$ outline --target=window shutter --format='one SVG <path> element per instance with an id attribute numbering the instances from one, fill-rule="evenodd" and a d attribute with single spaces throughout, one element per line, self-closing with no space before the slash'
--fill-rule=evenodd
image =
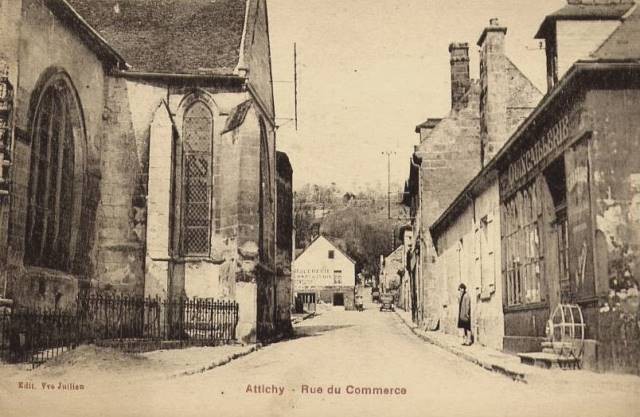
<path id="1" fill-rule="evenodd" d="M 481 236 L 482 232 L 481 227 L 481 223 L 476 223 L 474 230 L 474 273 L 475 277 L 479 278 L 480 284 L 480 289 L 482 293 L 484 286 L 484 281 L 482 272 L 482 251 Z"/>
<path id="2" fill-rule="evenodd" d="M 487 217 L 487 247 L 488 257 L 487 261 L 489 268 L 488 284 L 490 287 L 490 291 L 492 294 L 495 290 L 496 282 L 496 268 L 497 270 L 495 251 L 499 244 L 498 240 L 499 236 L 497 230 L 496 224 L 493 220 L 492 216 Z"/>

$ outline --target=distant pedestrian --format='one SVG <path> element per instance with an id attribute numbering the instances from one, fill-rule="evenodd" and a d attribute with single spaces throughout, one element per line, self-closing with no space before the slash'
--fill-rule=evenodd
<path id="1" fill-rule="evenodd" d="M 466 290 L 466 285 L 462 283 L 458 287 L 459 293 L 459 309 L 458 328 L 464 329 L 463 345 L 468 346 L 473 343 L 473 336 L 471 330 L 471 313 L 470 298 Z"/>

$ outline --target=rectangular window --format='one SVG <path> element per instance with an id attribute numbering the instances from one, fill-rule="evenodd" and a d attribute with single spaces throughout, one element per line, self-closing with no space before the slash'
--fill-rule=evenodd
<path id="1" fill-rule="evenodd" d="M 512 306 L 538 302 L 542 301 L 541 290 L 541 278 L 543 267 L 543 259 L 540 238 L 540 230 L 542 209 L 535 182 L 519 191 L 503 205 L 504 233 L 502 241 L 504 261 L 503 266 L 503 273 L 506 277 L 507 306 Z"/>
<path id="2" fill-rule="evenodd" d="M 342 284 L 342 271 L 340 270 L 334 270 L 333 278 L 334 280 L 334 284 Z"/>
<path id="3" fill-rule="evenodd" d="M 333 250 L 329 250 L 328 253 L 328 258 L 330 259 L 334 259 L 335 257 L 335 251 Z"/>

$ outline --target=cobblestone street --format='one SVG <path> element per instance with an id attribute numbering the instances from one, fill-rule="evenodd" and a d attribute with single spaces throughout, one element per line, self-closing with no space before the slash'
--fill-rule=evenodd
<path id="1" fill-rule="evenodd" d="M 526 384 L 513 381 L 502 375 L 485 370 L 420 339 L 409 330 L 395 313 L 378 311 L 373 304 L 363 312 L 330 310 L 298 324 L 295 339 L 270 345 L 221 367 L 193 375 L 170 378 L 158 378 L 158 374 L 137 368 L 135 382 L 126 373 L 106 374 L 104 378 L 72 368 L 50 375 L 38 371 L 21 373 L 20 377 L 34 383 L 34 390 L 17 389 L 18 377 L 1 378 L 0 394 L 3 416 L 24 415 L 168 415 L 255 415 L 276 416 L 285 415 L 318 416 L 347 410 L 355 415 L 424 416 L 464 415 L 485 416 L 557 416 L 572 412 L 581 416 L 633 415 L 640 405 L 640 378 L 632 376 L 602 375 L 584 371 L 548 371 L 548 377 L 540 376 Z M 86 388 L 80 391 L 42 390 L 41 382 L 83 384 Z M 382 393 L 374 393 L 376 388 L 382 388 Z"/>

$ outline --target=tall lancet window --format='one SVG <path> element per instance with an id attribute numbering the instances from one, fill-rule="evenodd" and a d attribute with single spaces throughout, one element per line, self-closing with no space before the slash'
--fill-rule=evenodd
<path id="1" fill-rule="evenodd" d="M 210 109 L 201 101 L 195 101 L 185 113 L 183 123 L 183 165 L 182 174 L 183 178 L 182 189 L 182 241 L 181 248 L 183 256 L 207 256 L 210 251 L 211 213 L 212 165 L 213 118 Z"/>
<path id="2" fill-rule="evenodd" d="M 261 261 L 267 261 L 271 257 L 270 248 L 270 236 L 267 230 L 268 225 L 267 218 L 271 213 L 269 212 L 272 202 L 270 164 L 268 136 L 265 124 L 262 119 L 259 120 L 260 132 L 260 188 L 259 207 L 260 217 L 259 228 L 260 244 L 259 248 Z"/>
<path id="3" fill-rule="evenodd" d="M 44 87 L 38 101 L 32 124 L 32 137 L 27 219 L 25 233 L 25 264 L 70 272 L 72 265 L 72 259 L 74 255 L 74 243 L 77 235 L 74 231 L 75 210 L 74 201 L 81 193 L 81 182 L 74 181 L 77 158 L 74 151 L 75 143 L 84 141 L 80 107 L 68 79 L 62 74 L 52 77 Z"/>

